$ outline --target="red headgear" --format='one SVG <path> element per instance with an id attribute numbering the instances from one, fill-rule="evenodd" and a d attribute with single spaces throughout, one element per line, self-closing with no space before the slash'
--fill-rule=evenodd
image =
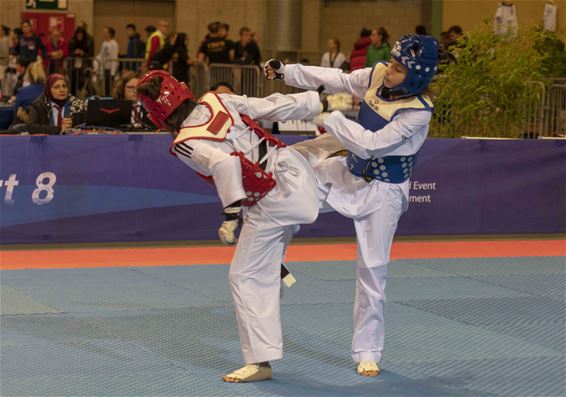
<path id="1" fill-rule="evenodd" d="M 184 82 L 180 82 L 173 77 L 168 72 L 161 70 L 153 70 L 146 73 L 139 81 L 138 87 L 156 77 L 162 77 L 159 99 L 154 100 L 147 96 L 142 94 L 139 95 L 141 103 L 148 112 L 148 118 L 159 128 L 165 128 L 165 121 L 181 104 L 187 100 L 194 100 L 194 96 Z"/>

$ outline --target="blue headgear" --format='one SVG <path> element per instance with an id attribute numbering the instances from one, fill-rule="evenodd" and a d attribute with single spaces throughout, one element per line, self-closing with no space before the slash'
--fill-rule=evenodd
<path id="1" fill-rule="evenodd" d="M 391 52 L 391 57 L 403 65 L 407 70 L 407 75 L 404 81 L 397 86 L 390 89 L 391 94 L 397 96 L 407 96 L 418 95 L 425 91 L 432 79 L 437 69 L 438 57 L 438 43 L 432 36 L 424 35 L 406 35 L 396 42 Z"/>

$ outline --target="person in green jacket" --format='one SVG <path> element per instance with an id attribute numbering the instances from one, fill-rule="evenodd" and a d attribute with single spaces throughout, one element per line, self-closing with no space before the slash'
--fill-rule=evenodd
<path id="1" fill-rule="evenodd" d="M 376 62 L 381 61 L 389 61 L 391 57 L 390 53 L 391 51 L 391 47 L 388 42 L 389 35 L 385 28 L 381 27 L 381 28 L 372 30 L 370 37 L 371 41 L 371 45 L 368 47 L 365 65 L 365 67 L 372 67 Z"/>

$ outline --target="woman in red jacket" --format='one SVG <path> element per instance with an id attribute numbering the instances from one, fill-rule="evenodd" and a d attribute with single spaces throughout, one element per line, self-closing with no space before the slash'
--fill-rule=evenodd
<path id="1" fill-rule="evenodd" d="M 350 55 L 350 71 L 361 69 L 365 67 L 366 58 L 367 54 L 367 50 L 371 42 L 370 36 L 372 31 L 365 28 L 363 28 L 360 33 L 360 36 L 354 44 L 354 48 Z"/>
<path id="2" fill-rule="evenodd" d="M 68 55 L 68 45 L 65 39 L 61 36 L 61 32 L 56 28 L 52 28 L 50 33 L 50 37 L 46 44 L 47 54 L 47 61 L 48 71 L 50 74 L 55 73 L 62 73 L 63 69 L 63 64 L 65 59 Z"/>

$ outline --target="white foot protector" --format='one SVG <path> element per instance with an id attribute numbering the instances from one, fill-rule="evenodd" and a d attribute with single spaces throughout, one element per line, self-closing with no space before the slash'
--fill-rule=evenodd
<path id="1" fill-rule="evenodd" d="M 261 366 L 257 364 L 249 364 L 223 377 L 223 381 L 228 382 L 239 383 L 260 381 L 272 379 L 272 369 L 269 367 Z"/>
<path id="2" fill-rule="evenodd" d="M 359 374 L 363 376 L 374 377 L 375 377 L 379 375 L 380 374 L 380 370 L 376 362 L 360 362 L 357 368 L 358 375 Z"/>

